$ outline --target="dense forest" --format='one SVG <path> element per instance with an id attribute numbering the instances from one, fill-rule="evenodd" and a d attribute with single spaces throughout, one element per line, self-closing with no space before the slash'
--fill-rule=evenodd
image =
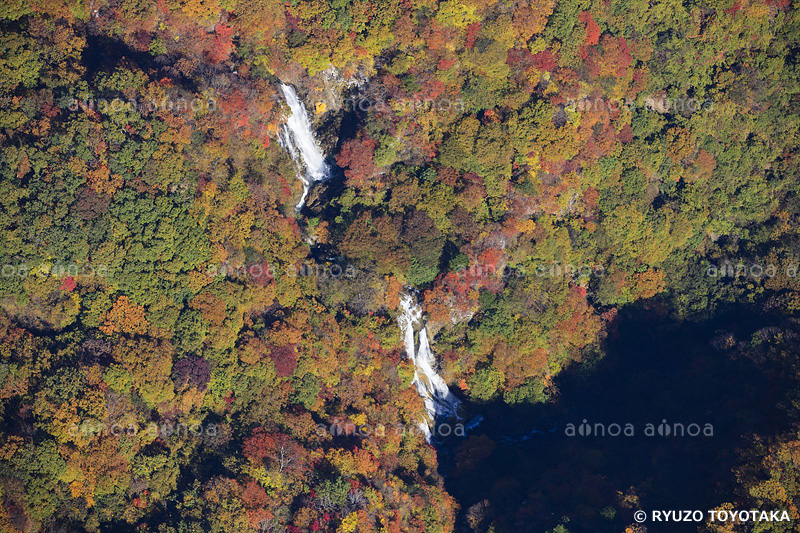
<path id="1" fill-rule="evenodd" d="M 604 379 L 607 404 L 649 408 L 656 424 L 676 401 L 687 421 L 717 424 L 711 452 L 681 440 L 686 456 L 722 465 L 706 491 L 674 486 L 719 509 L 786 509 L 794 521 L 773 524 L 701 523 L 692 526 L 711 533 L 800 529 L 800 151 L 800 14 L 791 0 L 1 0 L 0 22 L 0 531 L 270 532 L 648 531 L 631 513 L 665 491 L 659 478 L 623 475 L 623 463 L 663 469 L 640 451 L 621 453 L 564 440 L 564 423 L 581 423 L 593 400 L 560 408 Z M 439 373 L 464 406 L 454 433 L 429 439 L 417 427 L 427 414 L 398 324 L 402 296 L 413 292 L 421 305 Z M 292 85 L 305 105 L 332 176 L 314 186 L 298 211 L 304 185 L 281 133 L 289 113 L 280 84 Z M 513 411 L 515 424 L 542 425 L 535 417 L 569 416 L 543 446 L 531 439 L 520 449 L 496 420 Z M 465 426 L 478 412 L 484 420 L 477 431 Z M 579 456 L 591 458 L 574 468 L 563 462 Z M 679 392 L 644 397 L 674 385 Z"/>

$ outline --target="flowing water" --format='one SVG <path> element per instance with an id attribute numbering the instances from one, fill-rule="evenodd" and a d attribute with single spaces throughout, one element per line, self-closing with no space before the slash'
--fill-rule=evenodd
<path id="1" fill-rule="evenodd" d="M 287 104 L 291 110 L 291 114 L 282 127 L 279 136 L 279 142 L 290 154 L 299 167 L 298 177 L 303 183 L 303 194 L 295 209 L 302 209 L 311 186 L 316 182 L 325 181 L 331 174 L 331 170 L 314 136 L 305 106 L 298 97 L 295 90 L 292 86 L 281 83 L 280 86 Z"/>
<path id="2" fill-rule="evenodd" d="M 437 418 L 458 417 L 459 400 L 451 393 L 445 381 L 435 370 L 437 364 L 435 356 L 430 347 L 427 330 L 422 311 L 413 293 L 405 292 L 401 299 L 401 313 L 398 318 L 407 354 L 415 367 L 413 384 L 424 401 L 427 413 L 425 419 L 419 422 L 419 427 L 425 435 L 427 441 L 431 442 L 432 432 Z M 314 183 L 324 181 L 331 176 L 331 170 L 314 136 L 306 109 L 292 86 L 281 83 L 280 87 L 291 112 L 280 132 L 278 143 L 287 150 L 298 165 L 298 178 L 303 182 L 304 190 L 296 209 L 302 209 L 310 188 Z"/>
<path id="3" fill-rule="evenodd" d="M 413 384 L 422 398 L 426 407 L 427 415 L 425 419 L 419 423 L 419 427 L 425 435 L 427 441 L 430 442 L 436 418 L 458 417 L 458 410 L 460 402 L 451 392 L 445 381 L 435 370 L 436 358 L 430 347 L 427 330 L 422 310 L 415 297 L 412 293 L 406 292 L 401 297 L 401 313 L 398 317 L 398 322 L 403 336 L 405 349 L 408 357 L 413 362 L 415 369 Z"/>

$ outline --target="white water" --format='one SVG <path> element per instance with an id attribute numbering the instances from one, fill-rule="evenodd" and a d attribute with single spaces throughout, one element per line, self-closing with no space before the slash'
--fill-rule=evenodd
<path id="1" fill-rule="evenodd" d="M 437 417 L 458 417 L 459 400 L 452 394 L 443 378 L 434 369 L 437 361 L 430 347 L 427 330 L 422 311 L 413 293 L 407 292 L 401 296 L 401 313 L 398 317 L 398 322 L 404 337 L 404 343 L 407 355 L 414 365 L 415 371 L 412 383 L 423 400 L 426 410 L 426 418 L 419 423 L 419 427 L 423 432 L 427 441 L 431 442 L 431 431 Z M 303 183 L 303 194 L 295 209 L 300 210 L 304 204 L 310 188 L 314 183 L 326 180 L 330 175 L 330 169 L 320 148 L 314 137 L 306 109 L 298 97 L 293 87 L 280 83 L 281 89 L 291 112 L 280 132 L 279 142 L 289 153 L 298 166 L 298 177 Z M 418 329 L 415 335 L 415 325 Z"/>
<path id="2" fill-rule="evenodd" d="M 412 294 L 407 292 L 401 295 L 400 307 L 402 312 L 398 317 L 398 322 L 403 336 L 406 353 L 415 366 L 415 372 L 412 384 L 416 386 L 418 394 L 422 397 L 427 413 L 426 419 L 419 423 L 419 427 L 423 432 L 427 441 L 431 441 L 431 429 L 434 425 L 436 417 L 458 417 L 458 410 L 460 402 L 450 391 L 445 381 L 434 369 L 436 362 L 435 356 L 430 348 L 427 330 L 421 308 Z M 419 325 L 418 342 L 415 338 L 415 325 Z"/>
<path id="3" fill-rule="evenodd" d="M 300 167 L 298 171 L 298 177 L 303 183 L 303 194 L 295 209 L 300 210 L 304 204 L 310 188 L 316 182 L 323 181 L 330 176 L 330 168 L 313 134 L 310 121 L 305 107 L 292 86 L 281 83 L 280 86 L 291 113 L 282 127 L 279 136 L 279 144 L 289 151 L 292 158 Z"/>

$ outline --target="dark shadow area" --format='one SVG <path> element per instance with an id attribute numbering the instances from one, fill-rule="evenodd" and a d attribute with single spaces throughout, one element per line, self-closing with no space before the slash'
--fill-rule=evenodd
<path id="1" fill-rule="evenodd" d="M 165 56 L 154 57 L 151 53 L 136 50 L 120 40 L 97 34 L 88 31 L 86 37 L 87 43 L 83 53 L 82 61 L 87 71 L 84 79 L 93 80 L 98 73 L 111 73 L 116 69 L 123 65 L 134 66 L 146 73 L 153 79 L 168 77 L 184 90 L 195 93 L 199 90 L 197 84 L 178 69 L 170 65 Z"/>
<path id="2" fill-rule="evenodd" d="M 156 67 L 153 56 L 147 52 L 141 52 L 133 49 L 122 41 L 91 33 L 86 33 L 87 44 L 83 52 L 83 63 L 87 69 L 87 79 L 91 79 L 99 72 L 111 72 L 125 62 L 129 62 L 146 72 L 151 68 Z"/>
<path id="3" fill-rule="evenodd" d="M 313 184 L 310 190 L 305 204 L 301 210 L 300 215 L 304 218 L 316 217 L 323 221 L 327 221 L 334 220 L 339 213 L 340 208 L 336 200 L 342 193 L 345 189 L 345 179 L 342 170 L 333 163 L 332 158 L 328 158 L 331 174 L 329 178 L 322 182 L 317 182 Z"/>
<path id="4" fill-rule="evenodd" d="M 679 322 L 665 318 L 665 314 L 635 306 L 622 310 L 606 342 L 606 356 L 593 363 L 574 365 L 556 378 L 558 393 L 554 403 L 514 408 L 499 402 L 465 407 L 486 417 L 482 424 L 465 438 L 450 438 L 439 446 L 441 467 L 446 489 L 461 505 L 456 531 L 486 531 L 493 522 L 497 533 L 508 531 L 548 531 L 562 523 L 571 532 L 621 531 L 633 522 L 634 510 L 673 509 L 708 510 L 734 498 L 737 452 L 753 434 L 772 435 L 788 430 L 793 420 L 781 406 L 794 383 L 778 364 L 756 363 L 746 357 L 734 357 L 710 344 L 723 330 L 746 342 L 762 326 L 779 323 L 781 317 L 766 317 L 742 306 L 700 322 Z M 706 424 L 713 426 L 713 436 L 688 436 L 690 423 L 708 431 Z M 668 524 L 664 531 L 696 530 L 697 525 Z M 578 433 L 585 419 L 592 429 L 592 436 Z M 659 434 L 663 420 L 672 429 L 670 437 Z M 684 426 L 684 437 L 675 436 L 676 423 Z M 574 437 L 567 434 L 570 422 L 575 428 Z M 624 436 L 625 428 L 633 427 L 633 436 Z M 646 424 L 652 424 L 653 435 L 648 437 Z M 607 436 L 595 435 L 601 428 L 601 423 Z"/>
<path id="5" fill-rule="evenodd" d="M 331 176 L 323 182 L 314 184 L 310 190 L 305 205 L 301 211 L 302 219 L 315 217 L 323 221 L 333 222 L 342 210 L 337 200 L 346 189 L 346 179 L 342 170 L 337 164 L 335 157 L 341 149 L 342 143 L 354 137 L 361 119 L 356 109 L 349 108 L 345 99 L 345 105 L 342 110 L 334 113 L 328 113 L 321 123 L 314 126 L 315 135 L 324 135 L 324 132 L 335 131 L 339 133 L 333 140 L 320 138 L 321 143 L 327 152 L 326 161 L 330 168 Z M 334 257 L 338 255 L 334 247 L 325 245 L 315 245 L 316 250 L 311 251 L 318 262 L 323 257 Z"/>
<path id="6" fill-rule="evenodd" d="M 358 94 L 354 92 L 350 94 L 345 94 L 345 102 L 339 127 L 337 140 L 335 147 L 335 153 L 339 152 L 343 143 L 351 139 L 355 138 L 359 125 L 364 123 L 367 120 L 364 112 L 359 113 L 357 106 L 353 106 L 350 102 L 357 101 L 354 95 Z"/>

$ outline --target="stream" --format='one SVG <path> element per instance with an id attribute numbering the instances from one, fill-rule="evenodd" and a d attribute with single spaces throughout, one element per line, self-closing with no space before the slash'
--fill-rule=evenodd
<path id="1" fill-rule="evenodd" d="M 426 417 L 417 424 L 425 436 L 427 442 L 432 442 L 432 431 L 437 419 L 458 417 L 459 400 L 453 395 L 444 379 L 436 372 L 437 362 L 436 357 L 431 348 L 424 316 L 413 289 L 409 288 L 402 294 L 398 322 L 403 338 L 407 357 L 413 362 L 415 370 L 412 383 L 423 400 L 426 410 Z M 317 183 L 326 181 L 332 174 L 332 170 L 326 161 L 319 144 L 314 136 L 310 119 L 305 106 L 292 86 L 281 83 L 280 87 L 291 113 L 280 131 L 279 142 L 296 163 L 297 177 L 303 184 L 303 194 L 295 210 L 300 211 L 304 205 L 310 189 Z"/>

